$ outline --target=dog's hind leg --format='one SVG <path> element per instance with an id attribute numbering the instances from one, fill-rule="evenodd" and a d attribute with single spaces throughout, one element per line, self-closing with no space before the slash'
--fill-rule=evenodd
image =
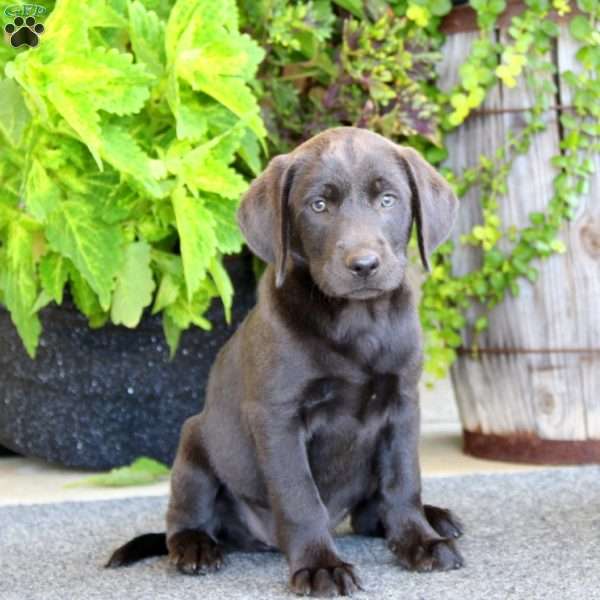
<path id="1" fill-rule="evenodd" d="M 182 572 L 188 574 L 203 574 L 219 570 L 223 563 L 222 547 L 218 540 L 218 533 L 221 525 L 216 505 L 217 496 L 221 485 L 210 465 L 206 449 L 203 444 L 201 427 L 202 423 L 202 414 L 188 419 L 183 426 L 180 442 L 171 477 L 171 494 L 167 516 L 167 544 L 170 561 Z"/>
<path id="2" fill-rule="evenodd" d="M 379 514 L 379 500 L 373 497 L 371 497 L 359 503 L 351 512 L 351 527 L 356 534 L 371 537 L 385 537 L 385 533 L 382 521 Z"/>

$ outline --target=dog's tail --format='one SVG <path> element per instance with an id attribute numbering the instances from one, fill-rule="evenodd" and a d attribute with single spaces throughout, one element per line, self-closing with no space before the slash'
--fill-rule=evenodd
<path id="1" fill-rule="evenodd" d="M 140 560 L 150 557 L 167 555 L 166 533 L 148 533 L 135 538 L 115 550 L 105 566 L 107 568 L 112 568 L 128 566 Z"/>

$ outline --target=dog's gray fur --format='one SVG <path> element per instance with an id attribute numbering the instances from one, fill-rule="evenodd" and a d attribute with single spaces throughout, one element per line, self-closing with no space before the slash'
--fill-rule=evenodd
<path id="1" fill-rule="evenodd" d="M 300 594 L 349 594 L 361 586 L 357 573 L 337 554 L 332 529 L 349 514 L 356 533 L 383 536 L 402 567 L 419 570 L 458 568 L 463 562 L 451 538 L 459 536 L 461 527 L 447 510 L 422 505 L 418 455 L 419 417 L 417 387 L 422 367 L 421 331 L 411 292 L 406 282 L 406 249 L 414 223 L 423 264 L 427 269 L 429 255 L 449 234 L 458 204 L 446 181 L 413 150 L 395 145 L 377 134 L 352 127 L 325 131 L 286 155 L 276 157 L 244 196 L 238 221 L 251 249 L 269 265 L 260 282 L 257 305 L 221 351 L 211 371 L 204 410 L 185 423 L 172 475 L 172 491 L 167 518 L 166 544 L 172 561 L 185 573 L 202 573 L 220 568 L 223 547 L 257 550 L 279 549 L 288 559 L 291 589 Z M 138 538 L 115 553 L 111 565 L 124 564 L 151 553 Z"/>

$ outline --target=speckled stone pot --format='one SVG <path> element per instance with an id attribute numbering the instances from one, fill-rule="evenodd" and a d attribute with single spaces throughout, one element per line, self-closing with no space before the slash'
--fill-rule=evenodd
<path id="1" fill-rule="evenodd" d="M 0 444 L 22 455 L 37 457 L 71 467 L 102 469 L 125 464 L 142 455 L 153 457 L 169 465 L 173 460 L 183 420 L 201 410 L 208 372 L 217 352 L 255 302 L 255 282 L 249 255 L 228 261 L 226 265 L 233 280 L 236 292 L 232 326 L 225 325 L 221 304 L 216 300 L 207 315 L 214 325 L 211 333 L 195 329 L 184 333 L 176 358 L 170 362 L 159 317 L 146 317 L 135 330 L 109 325 L 97 330 L 89 329 L 86 319 L 70 306 L 49 306 L 42 314 L 44 329 L 36 360 L 29 359 L 5 310 L 0 307 Z"/>

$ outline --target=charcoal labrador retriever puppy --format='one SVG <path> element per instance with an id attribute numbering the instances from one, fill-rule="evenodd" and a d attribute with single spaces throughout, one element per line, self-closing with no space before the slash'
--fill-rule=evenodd
<path id="1" fill-rule="evenodd" d="M 227 549 L 250 551 L 279 549 L 288 558 L 291 590 L 301 595 L 348 595 L 362 587 L 354 567 L 339 555 L 331 532 L 348 514 L 356 534 L 384 537 L 402 567 L 420 571 L 457 569 L 463 562 L 453 540 L 462 533 L 458 520 L 447 510 L 422 504 L 418 451 L 419 429 L 418 384 L 422 368 L 421 331 L 411 291 L 406 280 L 406 249 L 414 223 L 422 263 L 427 268 L 429 254 L 449 235 L 458 204 L 447 182 L 415 151 L 360 128 L 335 128 L 317 135 L 290 153 L 276 157 L 250 187 L 239 209 L 239 224 L 252 251 L 269 264 L 259 284 L 258 303 L 219 354 L 210 374 L 204 411 L 185 422 L 173 468 L 166 534 L 141 535 L 116 551 L 108 566 L 121 566 L 151 555 L 166 554 L 182 573 L 203 574 L 220 569 Z"/>

